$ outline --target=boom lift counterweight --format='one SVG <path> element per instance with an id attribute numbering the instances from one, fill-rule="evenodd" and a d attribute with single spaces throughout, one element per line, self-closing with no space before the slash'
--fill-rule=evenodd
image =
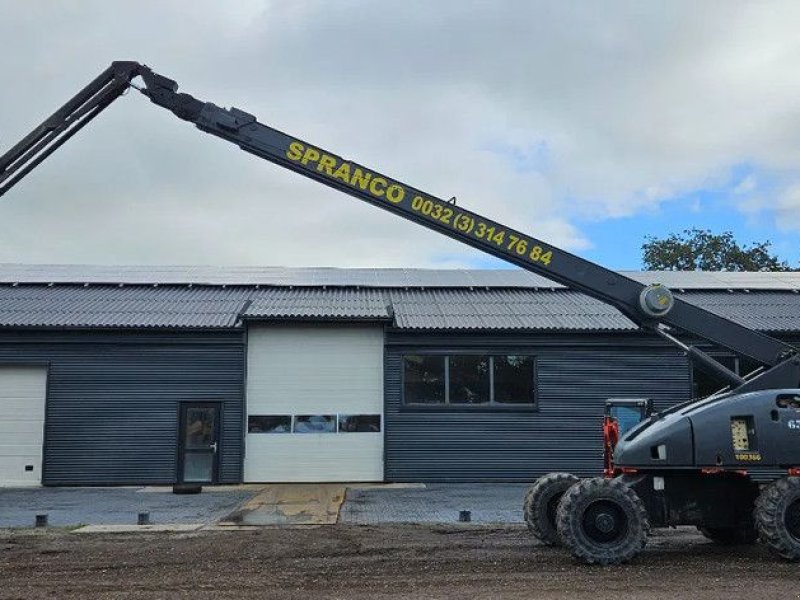
<path id="1" fill-rule="evenodd" d="M 800 421 L 800 359 L 792 346 L 676 298 L 662 285 L 647 286 L 447 201 L 258 122 L 254 116 L 236 108 L 225 109 L 178 91 L 178 83 L 137 62 L 116 62 L 0 158 L 0 197 L 128 89 L 133 86 L 155 103 L 197 127 L 262 158 L 616 307 L 644 330 L 654 332 L 718 374 L 730 384 L 731 392 L 678 406 L 649 419 L 623 436 L 614 452 L 615 478 L 573 482 L 571 475 L 550 478 L 562 487 L 556 511 L 551 497 L 547 515 L 575 556 L 587 562 L 614 563 L 630 559 L 643 548 L 648 527 L 689 524 L 720 532 L 754 528 L 753 509 L 761 536 L 780 556 L 800 560 L 800 430 L 790 426 Z M 677 339 L 682 334 L 718 345 L 764 365 L 761 373 L 745 381 L 699 349 Z"/>

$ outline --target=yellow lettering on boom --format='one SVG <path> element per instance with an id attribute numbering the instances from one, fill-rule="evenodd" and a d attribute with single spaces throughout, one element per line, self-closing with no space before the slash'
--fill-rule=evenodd
<path id="1" fill-rule="evenodd" d="M 302 156 L 304 148 L 303 144 L 299 142 L 293 142 L 289 144 L 289 149 L 286 153 L 287 158 L 294 161 L 300 160 Z"/>
<path id="2" fill-rule="evenodd" d="M 372 179 L 369 187 L 372 194 L 379 197 L 383 196 L 387 186 L 387 182 L 384 178 L 380 177 L 376 177 Z"/>
<path id="3" fill-rule="evenodd" d="M 405 189 L 401 186 L 396 184 L 392 184 L 386 191 L 386 198 L 391 202 L 396 204 L 401 202 L 404 198 L 405 194 Z"/>
<path id="4" fill-rule="evenodd" d="M 319 152 L 312 148 L 307 148 L 304 153 L 300 162 L 304 165 L 306 165 L 310 162 L 315 162 L 319 160 L 320 156 Z"/>
<path id="5" fill-rule="evenodd" d="M 321 158 L 317 166 L 317 172 L 324 172 L 328 174 L 326 175 L 333 176 L 333 170 L 336 165 L 336 159 L 326 154 L 324 154 Z"/>
<path id="6" fill-rule="evenodd" d="M 334 179 L 339 179 L 349 184 L 351 183 L 350 178 L 350 163 L 342 163 L 337 170 L 333 174 Z"/>
<path id="7" fill-rule="evenodd" d="M 374 197 L 383 198 L 395 204 L 401 203 L 405 198 L 406 190 L 403 186 L 359 167 L 355 167 L 349 162 L 341 162 L 337 157 L 323 152 L 298 141 L 291 141 L 285 154 L 289 160 L 300 163 L 311 168 L 316 164 L 316 171 L 329 177 L 343 182 L 357 189 L 368 192 Z"/>
<path id="8" fill-rule="evenodd" d="M 350 184 L 355 187 L 359 187 L 363 190 L 366 190 L 370 182 L 372 174 L 368 172 L 364 172 L 359 168 L 355 168 L 350 181 Z"/>

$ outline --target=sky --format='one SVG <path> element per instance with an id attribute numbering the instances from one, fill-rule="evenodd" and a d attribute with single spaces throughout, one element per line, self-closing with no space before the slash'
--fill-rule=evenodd
<path id="1" fill-rule="evenodd" d="M 772 240 L 776 254 L 797 267 L 800 256 L 800 3 L 717 1 L 421 1 L 128 0 L 0 0 L 0 154 L 11 146 L 115 60 L 136 60 L 179 82 L 181 90 L 221 106 L 242 108 L 265 123 L 444 199 L 457 196 L 460 205 L 613 269 L 640 269 L 644 236 L 662 236 L 691 227 L 733 231 L 739 242 Z M 505 266 L 473 249 L 252 156 L 181 121 L 132 89 L 0 200 L 0 262 L 37 263 L 471 268 Z"/>

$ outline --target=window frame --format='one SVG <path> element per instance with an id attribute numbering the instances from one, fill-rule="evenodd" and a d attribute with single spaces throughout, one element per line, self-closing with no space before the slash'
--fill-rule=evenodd
<path id="1" fill-rule="evenodd" d="M 338 434 L 338 413 L 325 413 L 315 414 L 304 413 L 302 414 L 292 414 L 292 435 L 325 435 Z M 318 431 L 297 431 L 296 429 L 298 422 L 302 423 L 305 421 L 299 421 L 299 419 L 310 419 L 314 417 L 323 417 L 325 418 L 332 417 L 333 428 L 332 430 Z"/>
<path id="2" fill-rule="evenodd" d="M 400 412 L 515 412 L 526 413 L 539 411 L 538 366 L 538 356 L 530 352 L 509 350 L 504 352 L 492 351 L 463 351 L 453 352 L 415 351 L 400 352 Z M 480 404 L 450 403 L 450 356 L 465 356 L 486 356 L 489 360 L 489 402 Z M 406 402 L 406 379 L 405 356 L 438 356 L 444 359 L 444 384 L 445 388 L 444 402 L 438 403 L 422 403 Z M 530 357 L 533 362 L 532 384 L 533 388 L 533 400 L 529 403 L 507 403 L 495 402 L 495 372 L 494 359 L 501 356 L 521 356 Z"/>
<path id="3" fill-rule="evenodd" d="M 375 413 L 337 413 L 337 426 L 336 433 L 339 434 L 349 435 L 356 434 L 383 434 L 383 415 Z M 341 429 L 341 421 L 344 416 L 344 418 L 359 417 L 376 417 L 378 424 L 378 431 L 349 431 Z"/>
<path id="4" fill-rule="evenodd" d="M 246 435 L 254 435 L 258 436 L 267 435 L 299 435 L 322 434 L 328 435 L 333 434 L 345 434 L 349 435 L 356 434 L 370 434 L 372 435 L 384 433 L 384 413 L 345 412 L 347 413 L 327 413 L 320 415 L 308 414 L 304 413 L 300 415 L 294 414 L 282 414 L 278 415 L 272 414 L 247 414 L 247 428 Z M 330 431 L 313 432 L 311 431 L 301 432 L 295 431 L 295 427 L 298 417 L 312 417 L 314 416 L 330 416 L 334 417 L 334 429 Z M 260 431 L 256 432 L 250 431 L 250 418 L 263 418 L 264 417 L 288 417 L 290 427 L 289 431 Z M 341 417 L 376 417 L 378 422 L 379 431 L 342 431 L 339 425 Z"/>
<path id="5" fill-rule="evenodd" d="M 247 435 L 280 435 L 291 434 L 293 429 L 293 415 L 289 414 L 247 414 Z M 250 431 L 250 420 L 260 418 L 269 418 L 274 417 L 281 418 L 288 417 L 288 425 L 289 427 L 288 431 L 257 431 L 259 432 Z"/>

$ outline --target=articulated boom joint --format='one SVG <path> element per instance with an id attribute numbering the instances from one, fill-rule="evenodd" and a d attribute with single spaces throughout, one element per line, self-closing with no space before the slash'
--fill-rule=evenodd
<path id="1" fill-rule="evenodd" d="M 671 291 L 666 286 L 659 284 L 652 284 L 643 288 L 639 296 L 639 307 L 644 314 L 652 318 L 660 318 L 666 316 L 673 307 L 675 303 L 675 298 Z"/>
<path id="2" fill-rule="evenodd" d="M 154 72 L 148 66 L 140 65 L 137 75 L 141 76 L 145 84 L 145 88 L 140 88 L 141 92 L 150 99 L 153 103 L 169 110 L 182 120 L 193 121 L 200 115 L 205 103 L 195 98 L 189 94 L 177 92 L 179 86 L 176 81 Z"/>

